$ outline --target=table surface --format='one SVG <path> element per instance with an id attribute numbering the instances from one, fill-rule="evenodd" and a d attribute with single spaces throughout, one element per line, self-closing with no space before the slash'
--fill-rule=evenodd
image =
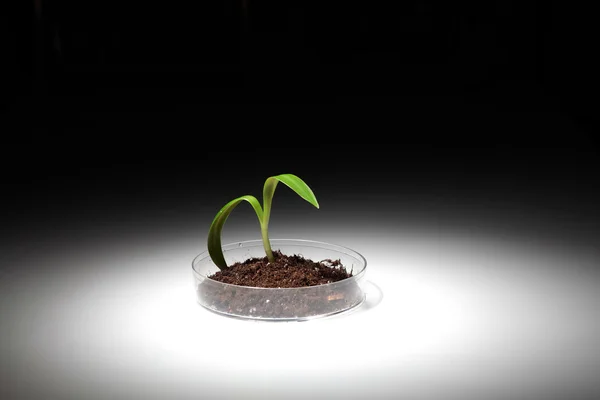
<path id="1" fill-rule="evenodd" d="M 520 399 L 575 398 L 593 398 L 600 393 L 597 379 L 600 366 L 600 324 L 597 317 L 600 301 L 597 248 L 567 239 L 575 228 L 584 235 L 583 224 L 558 220 L 551 230 L 539 221 L 519 219 L 515 213 L 455 211 L 451 220 L 430 206 L 413 208 L 406 204 L 386 215 L 373 211 L 360 219 L 344 218 L 331 210 L 329 228 L 315 229 L 313 215 L 278 231 L 278 237 L 300 237 L 342 244 L 361 252 L 367 259 L 366 302 L 353 313 L 313 321 L 280 323 L 237 320 L 213 314 L 195 303 L 190 260 L 203 249 L 203 233 L 197 229 L 198 214 L 183 218 L 129 219 L 118 225 L 81 225 L 73 221 L 60 229 L 48 227 L 4 243 L 2 278 L 0 282 L 0 350 L 4 361 L 0 375 L 3 398 L 118 399 L 212 399 L 285 398 L 350 399 L 371 397 L 381 399 Z M 255 238 L 254 220 L 231 237 L 236 222 L 230 222 L 230 241 Z M 246 222 L 241 211 L 236 218 Z"/>

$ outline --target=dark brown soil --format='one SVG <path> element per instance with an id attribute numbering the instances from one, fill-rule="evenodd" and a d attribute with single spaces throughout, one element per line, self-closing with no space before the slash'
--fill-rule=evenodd
<path id="1" fill-rule="evenodd" d="M 300 255 L 285 255 L 278 251 L 274 251 L 275 262 L 269 262 L 266 256 L 261 258 L 251 258 L 243 262 L 235 263 L 225 270 L 221 270 L 208 277 L 214 280 L 221 282 L 235 285 L 268 288 L 290 288 L 320 285 L 339 281 L 352 276 L 352 271 L 348 272 L 339 260 L 326 259 L 317 262 L 306 258 Z"/>
<path id="2" fill-rule="evenodd" d="M 327 260 L 314 261 L 299 255 L 285 255 L 278 251 L 274 251 L 275 261 L 270 264 L 267 258 L 250 258 L 243 262 L 234 264 L 225 270 L 218 271 L 199 283 L 197 290 L 199 301 L 209 309 L 221 313 L 248 318 L 281 320 L 306 319 L 312 316 L 332 315 L 354 307 L 363 301 L 364 295 L 356 280 L 350 279 L 353 275 L 337 260 Z M 214 281 L 224 282 L 230 285 L 218 284 Z M 339 282 L 334 285 L 328 283 Z"/>

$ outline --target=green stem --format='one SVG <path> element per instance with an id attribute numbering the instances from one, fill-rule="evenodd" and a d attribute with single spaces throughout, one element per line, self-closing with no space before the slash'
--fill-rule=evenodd
<path id="1" fill-rule="evenodd" d="M 277 179 L 270 177 L 265 182 L 263 190 L 263 214 L 261 224 L 261 230 L 263 243 L 265 251 L 270 262 L 274 262 L 274 258 L 271 247 L 268 232 L 273 195 L 278 183 Z"/>
<path id="2" fill-rule="evenodd" d="M 263 244 L 267 257 L 270 262 L 274 262 L 275 260 L 272 251 L 268 234 L 268 222 L 266 223 L 261 224 L 261 231 Z"/>

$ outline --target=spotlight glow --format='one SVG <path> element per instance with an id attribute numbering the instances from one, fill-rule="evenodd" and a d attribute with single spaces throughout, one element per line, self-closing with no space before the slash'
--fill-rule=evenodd
<path id="1" fill-rule="evenodd" d="M 521 245 L 484 236 L 477 237 L 436 230 L 416 232 L 406 229 L 369 240 L 346 237 L 345 244 L 362 252 L 368 260 L 366 303 L 351 314 L 300 323 L 253 322 L 225 318 L 203 309 L 195 302 L 190 262 L 199 249 L 196 240 L 153 237 L 138 240 L 112 241 L 79 246 L 77 252 L 58 252 L 26 262 L 33 265 L 0 285 L 2 339 L 0 346 L 5 363 L 2 368 L 2 392 L 10 398 L 159 399 L 254 399 L 343 399 L 374 398 L 455 399 L 558 398 L 567 393 L 592 398 L 600 392 L 595 380 L 600 370 L 600 324 L 597 318 L 600 305 L 596 254 L 575 254 L 565 249 Z M 35 262 L 45 263 L 36 273 Z M 51 246 L 59 249 L 62 243 L 56 241 Z"/>

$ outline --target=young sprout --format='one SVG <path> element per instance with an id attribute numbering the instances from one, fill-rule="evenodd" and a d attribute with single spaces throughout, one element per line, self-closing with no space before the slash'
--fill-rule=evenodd
<path id="1" fill-rule="evenodd" d="M 224 224 L 232 210 L 242 201 L 247 201 L 254 208 L 260 223 L 262 239 L 264 248 L 269 261 L 273 263 L 274 259 L 271 247 L 268 232 L 268 228 L 271 210 L 272 200 L 276 187 L 279 182 L 283 183 L 293 190 L 301 197 L 317 208 L 320 207 L 310 187 L 299 177 L 292 174 L 283 174 L 281 175 L 273 176 L 266 179 L 263 190 L 263 208 L 258 200 L 253 195 L 246 195 L 236 198 L 225 205 L 216 215 L 209 229 L 208 238 L 208 248 L 209 254 L 212 260 L 221 270 L 228 268 L 222 251 L 221 238 L 221 232 Z"/>

